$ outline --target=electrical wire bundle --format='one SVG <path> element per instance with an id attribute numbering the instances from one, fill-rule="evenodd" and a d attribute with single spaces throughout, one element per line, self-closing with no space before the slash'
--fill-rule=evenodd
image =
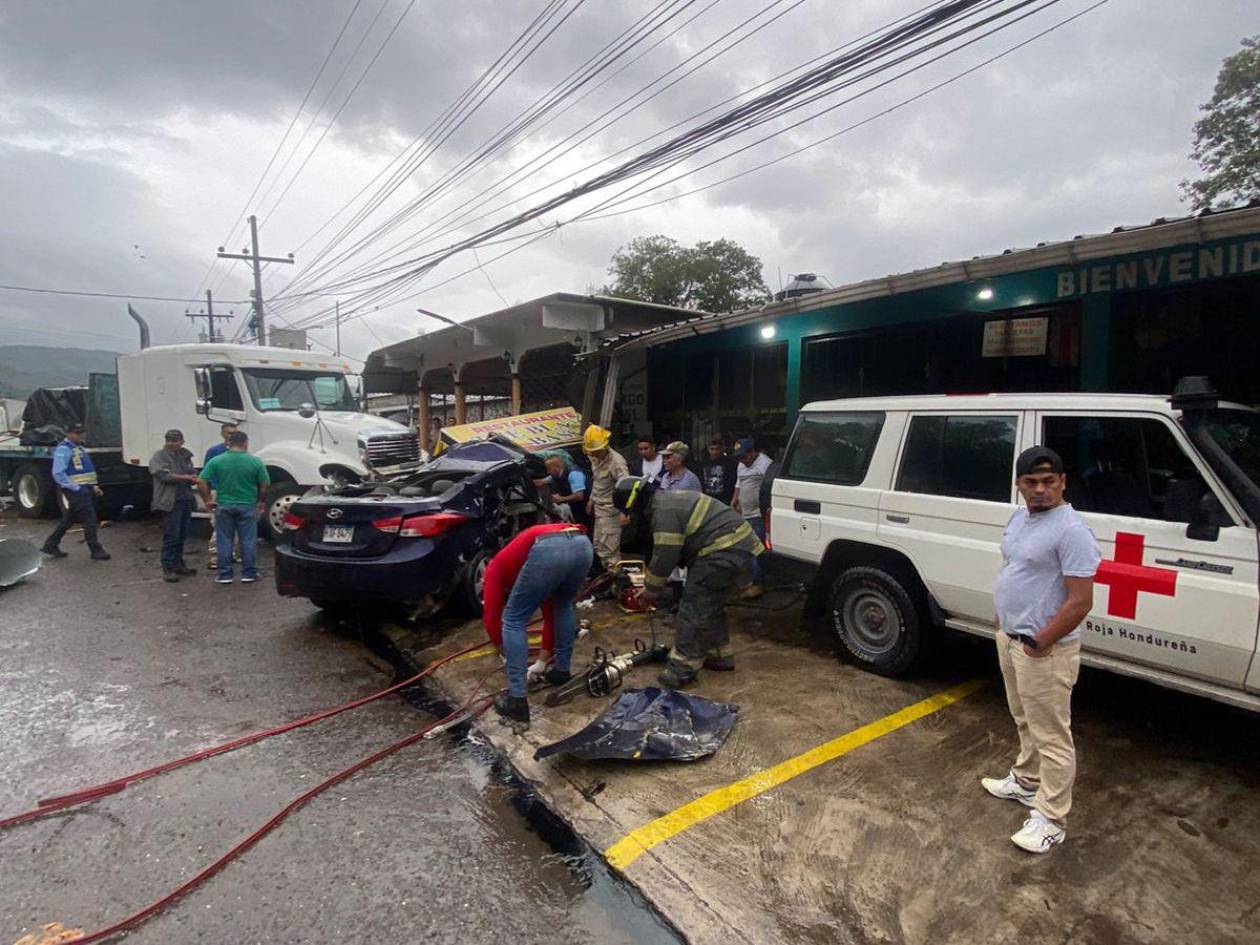
<path id="1" fill-rule="evenodd" d="M 710 115 L 681 132 L 522 211 L 435 250 L 413 252 L 425 243 L 453 233 L 463 225 L 495 214 L 493 210 L 470 218 L 458 212 L 477 210 L 523 177 L 520 169 L 429 224 L 412 243 L 396 243 L 371 259 L 388 264 L 366 268 L 362 265 L 329 277 L 334 261 L 320 271 L 330 279 L 310 286 L 311 276 L 300 275 L 277 300 L 280 305 L 297 306 L 318 295 L 347 293 L 342 318 L 359 318 L 399 300 L 439 264 L 457 254 L 481 247 L 511 245 L 499 258 L 550 235 L 561 225 L 614 215 L 626 205 L 687 176 L 688 172 L 660 179 L 672 169 L 718 145 L 790 116 L 795 120 L 702 166 L 707 167 L 735 156 L 904 77 L 1057 4 L 1061 0 L 954 0 L 934 3 L 754 88 L 763 90 L 749 97 L 746 93 L 719 103 L 728 106 L 713 116 L 714 105 L 697 115 Z M 512 234 L 559 208 L 619 184 L 630 185 L 566 221 Z M 333 260 L 342 261 L 372 245 L 375 230 Z M 420 196 L 415 208 L 449 190 L 449 178 Z M 295 322 L 300 327 L 314 327 L 328 314 L 324 310 Z M 384 225 L 392 230 L 414 211 L 411 204 Z M 1002 56 L 996 56 L 931 89 L 939 88 Z M 823 106 L 801 118 L 793 114 L 814 104 Z M 826 101 L 847 90 L 853 93 L 839 102 Z M 1089 11 L 1085 10 L 1049 28 L 1053 30 Z M 555 182 L 529 192 L 528 197 L 556 186 Z M 1033 40 L 1028 39 L 1005 52 L 1003 56 Z M 495 154 L 497 144 L 493 140 L 486 154 Z"/>

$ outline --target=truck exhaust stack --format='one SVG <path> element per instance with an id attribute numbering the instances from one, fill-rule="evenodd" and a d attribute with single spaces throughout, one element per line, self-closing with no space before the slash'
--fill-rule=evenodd
<path id="1" fill-rule="evenodd" d="M 128 304 L 127 309 L 129 315 L 135 320 L 139 327 L 140 333 L 140 349 L 143 350 L 149 348 L 151 343 L 150 329 L 147 323 L 131 304 Z"/>

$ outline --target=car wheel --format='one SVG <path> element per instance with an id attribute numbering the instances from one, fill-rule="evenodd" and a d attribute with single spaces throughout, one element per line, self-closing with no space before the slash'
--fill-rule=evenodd
<path id="1" fill-rule="evenodd" d="M 283 522 L 285 514 L 291 505 L 299 499 L 308 491 L 306 487 L 290 482 L 279 482 L 270 486 L 266 494 L 264 515 L 262 521 L 263 526 L 272 540 L 283 533 Z"/>
<path id="2" fill-rule="evenodd" d="M 883 569 L 874 567 L 852 567 L 840 573 L 833 584 L 830 602 L 831 618 L 844 655 L 849 661 L 879 675 L 896 676 L 908 669 L 919 655 L 922 645 L 922 622 L 919 610 L 903 579 Z"/>
<path id="3" fill-rule="evenodd" d="M 485 577 L 486 570 L 492 554 L 484 549 L 477 551 L 464 567 L 455 596 L 461 610 L 469 614 L 482 614 Z"/>
<path id="4" fill-rule="evenodd" d="M 19 516 L 25 518 L 39 518 L 54 511 L 53 494 L 53 484 L 49 473 L 39 465 L 27 463 L 16 469 L 12 485 L 12 492 L 15 497 Z"/>

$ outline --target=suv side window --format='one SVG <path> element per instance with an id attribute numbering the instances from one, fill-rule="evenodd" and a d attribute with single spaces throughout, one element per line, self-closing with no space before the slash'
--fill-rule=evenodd
<path id="1" fill-rule="evenodd" d="M 920 416 L 912 418 L 896 487 L 900 491 L 1006 503 L 1010 503 L 1013 484 L 1017 416 L 959 416 Z"/>
<path id="2" fill-rule="evenodd" d="M 1067 479 L 1066 499 L 1079 511 L 1184 523 L 1190 523 L 1209 488 L 1168 427 L 1158 419 L 1125 417 L 1074 417 L 1056 416 L 1044 418 L 1042 442 L 1063 457 Z"/>
<path id="3" fill-rule="evenodd" d="M 845 485 L 860 485 L 864 480 L 886 416 L 881 412 L 852 413 L 803 414 L 788 449 L 781 474 L 784 478 L 806 480 Z"/>
<path id="4" fill-rule="evenodd" d="M 210 372 L 210 399 L 212 408 L 243 411 L 244 407 L 243 402 L 235 376 L 234 370 L 230 367 L 211 367 Z"/>

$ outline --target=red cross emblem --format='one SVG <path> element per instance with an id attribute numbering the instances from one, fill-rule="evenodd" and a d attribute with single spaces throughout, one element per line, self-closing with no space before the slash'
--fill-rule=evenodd
<path id="1" fill-rule="evenodd" d="M 1139 534 L 1117 532 L 1115 538 L 1115 560 L 1104 560 L 1100 563 L 1095 579 L 1096 583 L 1109 585 L 1108 615 L 1131 619 L 1135 617 L 1139 592 L 1148 592 L 1166 596 L 1175 596 L 1175 588 L 1178 572 L 1171 569 L 1144 566 L 1142 562 L 1144 553 L 1144 536 Z"/>

